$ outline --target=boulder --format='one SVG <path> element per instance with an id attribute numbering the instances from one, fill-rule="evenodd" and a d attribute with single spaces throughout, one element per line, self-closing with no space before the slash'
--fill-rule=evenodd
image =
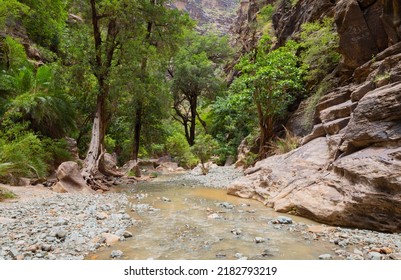
<path id="1" fill-rule="evenodd" d="M 69 161 L 61 164 L 58 168 L 56 173 L 57 177 L 57 183 L 52 187 L 53 191 L 61 193 L 67 193 L 65 192 L 71 193 L 78 192 L 89 193 L 93 193 L 93 191 L 86 183 L 80 172 L 77 162 Z"/>
<path id="2" fill-rule="evenodd" d="M 294 214 L 309 218 L 329 225 L 364 228 L 382 231 L 395 232 L 401 232 L 401 148 L 370 147 L 360 151 L 331 162 L 332 156 L 325 136 L 313 140 L 307 144 L 287 154 L 271 157 L 256 163 L 257 171 L 235 181 L 228 187 L 228 194 L 259 200 L 276 211 Z M 326 169 L 328 165 L 332 165 L 331 170 Z"/>

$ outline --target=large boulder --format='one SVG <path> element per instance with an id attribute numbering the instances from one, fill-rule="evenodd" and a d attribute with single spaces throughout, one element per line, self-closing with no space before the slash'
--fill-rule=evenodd
<path id="1" fill-rule="evenodd" d="M 57 183 L 52 187 L 53 191 L 61 193 L 73 193 L 77 192 L 90 193 L 94 192 L 86 183 L 80 172 L 79 167 L 77 163 L 72 161 L 64 162 L 58 167 L 56 174 L 57 176 Z"/>
<path id="2" fill-rule="evenodd" d="M 253 170 L 244 172 L 249 175 L 241 178 L 231 184 L 228 189 L 229 194 L 258 200 L 279 212 L 287 212 L 309 218 L 324 223 L 332 225 L 365 228 L 393 232 L 401 232 L 401 149 L 370 148 L 342 158 L 333 163 L 334 167 L 331 171 L 326 168 L 332 164 L 329 147 L 325 137 L 320 137 L 287 154 L 271 157 L 257 163 Z"/>

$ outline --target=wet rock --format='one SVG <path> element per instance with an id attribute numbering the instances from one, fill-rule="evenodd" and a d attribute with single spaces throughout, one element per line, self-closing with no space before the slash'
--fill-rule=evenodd
<path id="1" fill-rule="evenodd" d="M 120 250 L 113 250 L 110 256 L 112 258 L 121 258 L 123 256 L 123 252 Z"/>
<path id="2" fill-rule="evenodd" d="M 279 216 L 276 221 L 278 222 L 276 223 L 283 224 L 292 224 L 293 222 L 291 218 L 284 216 Z"/>

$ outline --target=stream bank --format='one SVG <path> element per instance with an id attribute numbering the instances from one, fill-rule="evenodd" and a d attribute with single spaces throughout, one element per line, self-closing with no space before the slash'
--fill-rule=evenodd
<path id="1" fill-rule="evenodd" d="M 162 176 L 150 182 L 144 182 L 131 186 L 120 186 L 115 193 L 89 195 L 81 194 L 56 194 L 42 190 L 33 199 L 22 199 L 12 202 L 0 203 L 0 259 L 109 259 L 114 258 L 133 259 L 320 259 L 401 259 L 401 235 L 383 233 L 372 231 L 325 226 L 303 218 L 280 214 L 258 202 L 227 195 L 223 185 L 240 175 L 235 169 L 219 166 L 206 177 L 190 173 L 172 176 Z M 34 187 L 28 190 L 33 197 L 35 193 Z"/>

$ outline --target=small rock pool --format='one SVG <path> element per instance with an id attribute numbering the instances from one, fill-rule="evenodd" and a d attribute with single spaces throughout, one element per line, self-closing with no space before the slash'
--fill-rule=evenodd
<path id="1" fill-rule="evenodd" d="M 330 243 L 326 242 L 305 240 L 299 232 L 292 231 L 293 224 L 281 224 L 276 222 L 282 214 L 277 213 L 258 202 L 227 195 L 225 190 L 202 187 L 192 182 L 175 180 L 167 181 L 161 178 L 154 181 L 141 183 L 134 186 L 121 187 L 119 191 L 127 193 L 130 198 L 130 213 L 136 221 L 134 226 L 128 229 L 134 236 L 110 247 L 102 247 L 94 254 L 89 255 L 87 259 L 110 259 L 113 251 L 120 250 L 124 253 L 120 259 L 138 260 L 155 259 L 166 259 L 170 260 L 179 259 L 193 260 L 234 259 L 262 259 L 295 260 L 318 259 L 320 255 L 331 252 Z M 316 224 L 312 221 L 297 217 L 285 215 L 296 223 Z"/>

